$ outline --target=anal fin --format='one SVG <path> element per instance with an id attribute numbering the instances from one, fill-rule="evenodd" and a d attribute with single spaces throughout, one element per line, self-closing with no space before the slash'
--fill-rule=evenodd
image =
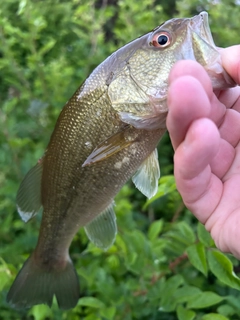
<path id="1" fill-rule="evenodd" d="M 100 214 L 93 220 L 84 227 L 86 233 L 90 241 L 98 247 L 104 250 L 106 250 L 114 243 L 117 232 L 116 216 L 113 208 L 114 204 L 112 203 L 111 205 L 107 207 L 107 209 Z"/>
<path id="2" fill-rule="evenodd" d="M 158 181 L 160 177 L 160 169 L 158 159 L 158 153 L 156 148 L 141 165 L 132 178 L 132 180 L 135 185 L 145 196 L 149 198 L 153 197 L 156 193 L 158 189 Z"/>
<path id="3" fill-rule="evenodd" d="M 26 175 L 20 185 L 17 195 L 16 199 L 17 203 L 17 207 L 20 217 L 21 215 L 22 220 L 26 222 L 36 215 L 41 207 L 42 203 L 41 202 L 41 188 L 42 170 L 43 168 L 41 159 Z"/>

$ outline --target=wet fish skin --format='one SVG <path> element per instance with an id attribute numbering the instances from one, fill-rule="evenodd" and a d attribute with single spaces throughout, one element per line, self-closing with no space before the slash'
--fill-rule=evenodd
<path id="1" fill-rule="evenodd" d="M 85 227 L 88 236 L 96 244 L 105 249 L 114 241 L 116 226 L 113 208 L 113 198 L 130 177 L 138 170 L 138 175 L 134 180 L 137 187 L 148 196 L 152 196 L 156 190 L 159 171 L 155 149 L 166 129 L 167 106 L 166 101 L 169 72 L 176 61 L 182 59 L 195 59 L 204 66 L 210 75 L 214 88 L 224 88 L 235 85 L 231 79 L 221 67 L 220 55 L 213 42 L 208 25 L 206 12 L 189 19 L 171 19 L 147 34 L 131 42 L 114 53 L 95 69 L 64 107 L 58 119 L 45 154 L 39 162 L 27 175 L 20 186 L 17 198 L 18 210 L 23 220 L 27 221 L 37 213 L 41 204 L 44 208 L 37 247 L 21 269 L 10 290 L 7 298 L 10 304 L 16 308 L 25 308 L 42 302 L 51 306 L 54 294 L 61 309 L 68 309 L 76 306 L 79 296 L 79 288 L 77 276 L 68 253 L 72 239 L 80 227 Z M 161 34 L 169 36 L 170 45 L 158 47 L 157 38 Z"/>

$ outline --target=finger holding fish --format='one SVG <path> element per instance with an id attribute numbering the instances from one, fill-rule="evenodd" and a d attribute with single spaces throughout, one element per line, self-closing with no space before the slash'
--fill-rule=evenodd
<path id="1" fill-rule="evenodd" d="M 240 117 L 239 112 L 240 108 L 240 88 L 236 87 L 228 90 L 215 91 L 215 95 L 208 96 L 213 87 L 200 82 L 193 90 L 192 83 L 186 75 L 187 66 L 192 65 L 188 62 L 181 62 L 174 67 L 172 72 L 178 75 L 177 79 L 170 81 L 169 100 L 169 112 L 167 122 L 171 137 L 176 150 L 174 158 L 176 183 L 186 205 L 210 232 L 218 248 L 225 252 L 231 252 L 239 259 L 240 253 L 238 244 L 239 236 L 239 211 L 240 205 L 238 187 L 239 183 L 240 135 Z M 234 80 L 239 84 L 239 54 L 240 46 L 236 46 L 221 50 L 223 64 L 231 74 Z M 201 79 L 201 73 L 205 72 L 202 67 L 191 68 L 191 76 L 197 80 Z M 184 107 L 189 99 L 187 95 L 190 89 L 195 98 L 189 106 L 189 113 L 186 113 Z M 200 117 L 198 109 L 203 102 L 203 96 L 209 110 Z M 181 91 L 178 101 L 172 97 Z M 182 87 L 181 79 L 185 85 Z M 179 130 L 180 137 L 176 135 Z M 180 111 L 183 105 L 183 112 Z M 182 122 L 183 126 L 178 124 Z"/>

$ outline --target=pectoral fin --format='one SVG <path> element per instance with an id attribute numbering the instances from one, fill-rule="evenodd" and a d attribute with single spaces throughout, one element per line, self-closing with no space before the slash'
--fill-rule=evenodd
<path id="1" fill-rule="evenodd" d="M 21 183 L 18 191 L 16 200 L 17 202 L 17 207 L 20 217 L 21 215 L 22 220 L 26 222 L 30 219 L 37 214 L 42 204 L 41 201 L 41 184 L 42 172 L 43 166 L 40 160 L 26 175 Z"/>
<path id="2" fill-rule="evenodd" d="M 158 159 L 158 153 L 156 148 L 150 155 L 142 164 L 132 178 L 132 180 L 137 188 L 147 197 L 149 198 L 153 197 L 156 193 L 158 189 L 158 181 L 160 177 L 160 169 Z"/>
<path id="3" fill-rule="evenodd" d="M 120 131 L 108 138 L 97 146 L 93 151 L 88 157 L 83 164 L 82 167 L 84 167 L 100 161 L 104 160 L 113 155 L 117 153 L 123 149 L 131 145 L 135 140 L 131 138 L 131 134 L 132 128 L 128 125 L 124 130 Z"/>
<path id="4" fill-rule="evenodd" d="M 84 228 L 87 235 L 90 241 L 92 242 L 98 247 L 104 250 L 106 250 L 114 243 L 117 232 L 116 216 L 115 215 L 112 203 L 106 210 L 99 215 L 92 221 L 85 226 Z"/>

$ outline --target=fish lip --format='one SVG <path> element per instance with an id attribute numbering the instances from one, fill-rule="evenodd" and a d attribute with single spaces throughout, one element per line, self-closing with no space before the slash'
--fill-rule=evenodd
<path id="1" fill-rule="evenodd" d="M 215 50 L 216 54 L 215 59 L 212 60 L 210 64 L 208 62 L 205 67 L 205 68 L 209 75 L 212 81 L 213 89 L 224 89 L 236 86 L 235 82 L 222 66 L 221 58 L 220 53 L 220 48 L 217 47 L 214 42 L 210 28 L 208 20 L 208 13 L 204 11 L 199 14 L 200 15 L 195 16 L 190 20 L 189 27 L 195 33 L 203 39 L 205 38 L 207 43 Z"/>
<path id="2" fill-rule="evenodd" d="M 207 40 L 208 44 L 209 44 L 215 48 L 216 47 L 213 39 L 211 31 L 209 25 L 208 14 L 206 11 L 202 11 L 197 15 L 190 19 L 190 23 L 189 26 L 192 30 L 192 31 L 196 33 L 200 36 L 203 36 L 208 39 Z"/>

